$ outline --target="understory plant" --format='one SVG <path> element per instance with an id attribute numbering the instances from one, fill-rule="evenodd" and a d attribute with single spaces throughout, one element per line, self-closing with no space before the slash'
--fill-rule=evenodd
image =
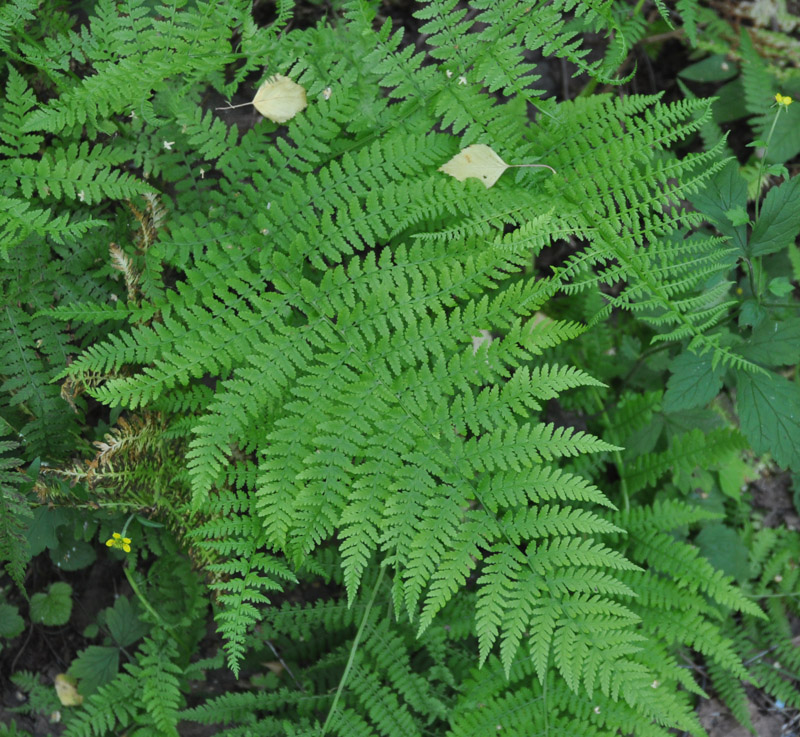
<path id="1" fill-rule="evenodd" d="M 799 189 L 785 162 L 768 161 L 769 136 L 757 142 L 763 164 L 752 206 L 738 164 L 715 131 L 712 101 L 692 96 L 588 94 L 560 101 L 537 87 L 545 66 L 561 59 L 582 79 L 617 85 L 639 8 L 602 0 L 435 0 L 416 6 L 414 30 L 395 25 L 389 4 L 345 0 L 309 21 L 310 10 L 283 0 L 257 21 L 249 0 L 103 0 L 83 4 L 81 21 L 47 0 L 14 0 L 0 9 L 5 98 L 0 109 L 0 281 L 3 331 L 0 550 L 11 585 L 0 592 L 11 640 L 21 611 L 35 627 L 61 626 L 72 618 L 69 582 L 30 592 L 25 573 L 33 557 L 46 555 L 63 575 L 115 559 L 124 575 L 124 594 L 97 613 L 60 684 L 60 720 L 68 737 L 178 735 L 180 721 L 212 725 L 217 735 L 619 735 L 704 734 L 694 706 L 710 687 L 749 725 L 743 682 L 751 682 L 796 709 L 800 655 L 791 642 L 800 549 L 796 532 L 759 525 L 746 490 L 758 458 L 800 472 L 800 322 L 797 315 Z M 53 713 L 39 675 L 26 669 L 22 656 L 12 678 L 29 699 L 21 711 Z M 773 129 L 790 113 L 789 97 L 764 87 L 759 104 Z M 605 37 L 604 53 L 594 55 L 588 40 Z"/>

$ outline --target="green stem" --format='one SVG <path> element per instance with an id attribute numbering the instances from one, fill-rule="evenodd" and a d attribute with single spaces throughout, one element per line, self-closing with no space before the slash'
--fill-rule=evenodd
<path id="1" fill-rule="evenodd" d="M 335 713 L 343 690 L 353 663 L 357 649 L 366 626 L 367 621 L 385 572 L 385 568 L 381 566 L 379 575 L 377 579 L 354 640 L 350 650 L 348 660 L 338 686 L 334 699 L 322 729 L 320 737 L 324 737 L 329 727 Z"/>
<path id="2" fill-rule="evenodd" d="M 779 104 L 775 113 L 769 133 L 766 140 L 763 154 L 759 165 L 758 182 L 756 194 L 755 209 L 755 223 L 757 223 L 759 218 L 759 210 L 762 181 L 764 165 L 766 160 L 767 154 L 778 118 L 780 114 L 781 110 L 784 106 Z"/>
<path id="3" fill-rule="evenodd" d="M 133 514 L 130 514 L 124 525 L 120 534 L 123 539 L 126 535 L 126 534 L 128 527 L 130 523 L 136 515 L 136 513 L 131 513 Z"/>
<path id="4" fill-rule="evenodd" d="M 760 292 L 756 289 L 755 274 L 754 266 L 749 258 L 745 257 L 743 260 L 747 266 L 748 274 L 748 278 L 752 294 L 760 305 L 761 300 L 760 297 Z"/>
<path id="5" fill-rule="evenodd" d="M 155 610 L 141 591 L 132 574 L 130 568 L 126 565 L 123 569 L 127 579 L 132 589 L 137 597 L 144 607 L 155 619 L 159 623 L 165 628 L 171 630 L 175 628 L 165 621 Z"/>

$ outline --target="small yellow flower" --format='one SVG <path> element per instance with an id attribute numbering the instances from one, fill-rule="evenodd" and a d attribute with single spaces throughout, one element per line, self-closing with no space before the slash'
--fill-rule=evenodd
<path id="1" fill-rule="evenodd" d="M 127 537 L 122 537 L 120 533 L 114 532 L 111 537 L 105 543 L 107 547 L 112 548 L 120 549 L 127 553 L 131 552 L 131 539 Z"/>
<path id="2" fill-rule="evenodd" d="M 792 103 L 792 99 L 790 96 L 786 96 L 778 93 L 774 96 L 776 101 L 780 106 L 787 107 Z"/>

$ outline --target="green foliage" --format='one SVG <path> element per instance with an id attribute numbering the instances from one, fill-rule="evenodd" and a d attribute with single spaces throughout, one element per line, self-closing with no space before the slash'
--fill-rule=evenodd
<path id="1" fill-rule="evenodd" d="M 416 8 L 420 45 L 375 2 L 346 0 L 318 23 L 292 23 L 292 3 L 280 2 L 271 25 L 257 26 L 249 2 L 97 0 L 83 24 L 43 3 L 16 0 L 0 10 L 0 49 L 5 56 L 0 185 L 0 322 L 9 347 L 0 358 L 0 415 L 15 434 L 0 447 L 0 557 L 20 589 L 29 557 L 47 552 L 61 570 L 86 569 L 100 554 L 124 566 L 126 594 L 100 613 L 68 667 L 85 702 L 64 715 L 66 737 L 177 736 L 181 719 L 216 726 L 217 734 L 395 735 L 570 734 L 703 735 L 693 704 L 704 693 L 683 660 L 702 660 L 717 691 L 746 724 L 743 679 L 792 704 L 800 657 L 791 642 L 797 534 L 758 527 L 743 493 L 748 449 L 797 470 L 800 409 L 793 241 L 800 231 L 797 184 L 781 166 L 793 153 L 792 108 L 770 106 L 778 78 L 744 39 L 742 72 L 728 75 L 718 57 L 684 75 L 685 80 L 738 82 L 763 157 L 743 169 L 729 156 L 716 103 L 693 97 L 665 103 L 662 95 L 591 95 L 596 83 L 620 82 L 631 46 L 650 32 L 639 8 L 603 0 L 425 2 Z M 303 86 L 309 106 L 282 125 L 222 106 L 223 99 L 249 100 L 264 77 L 278 73 Z M 441 165 L 476 142 L 489 146 L 505 161 L 550 167 L 513 169 L 492 186 L 450 178 Z M 534 55 L 563 61 L 594 79 L 576 99 L 557 101 L 542 90 Z M 73 604 L 70 584 L 58 581 L 31 597 L 33 627 L 67 624 Z M 702 24 L 724 37 L 697 1 L 675 5 L 689 40 L 703 44 Z M 774 641 L 783 671 L 751 655 Z M 220 651 L 206 641 L 209 610 L 216 623 Z M 235 686 L 213 674 L 224 667 L 243 679 Z M 27 692 L 43 688 L 37 677 L 21 674 Z M 608 39 L 599 56 L 587 38 Z"/>
<path id="2" fill-rule="evenodd" d="M 25 475 L 16 470 L 22 461 L 7 454 L 18 449 L 18 443 L 7 440 L 1 440 L 0 445 L 0 491 L 2 497 L 0 501 L 0 557 L 3 561 L 5 570 L 20 589 L 24 589 L 24 572 L 29 559 L 28 545 L 25 535 L 26 524 L 32 515 L 29 504 L 20 487 L 27 480 Z"/>
<path id="3" fill-rule="evenodd" d="M 32 621 L 49 626 L 60 626 L 66 624 L 71 614 L 72 606 L 72 587 L 66 582 L 56 582 L 51 584 L 47 591 L 33 594 L 30 604 L 30 616 Z"/>

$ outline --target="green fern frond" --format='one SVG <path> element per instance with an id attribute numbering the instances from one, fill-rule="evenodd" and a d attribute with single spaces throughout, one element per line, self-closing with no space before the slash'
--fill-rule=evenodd
<path id="1" fill-rule="evenodd" d="M 124 672 L 117 675 L 109 684 L 102 686 L 93 694 L 85 700 L 80 711 L 74 715 L 64 733 L 65 737 L 104 737 L 109 732 L 120 727 L 124 728 L 133 723 L 141 711 L 139 670 L 134 664 L 127 664 Z"/>
<path id="2" fill-rule="evenodd" d="M 140 671 L 138 676 L 141 681 L 142 701 L 144 706 L 160 733 L 166 737 L 177 737 L 178 712 L 182 699 L 179 688 L 179 676 L 183 671 L 174 661 L 177 657 L 177 644 L 164 630 L 159 630 L 151 637 L 146 638 L 142 644 L 137 660 Z"/>
<path id="3" fill-rule="evenodd" d="M 5 570 L 20 590 L 24 591 L 25 570 L 30 558 L 30 547 L 25 534 L 29 520 L 34 517 L 29 504 L 19 488 L 27 479 L 25 475 L 16 470 L 22 462 L 19 458 L 6 455 L 19 447 L 16 442 L 3 439 L 0 443 L 0 498 L 0 558 L 3 562 Z"/>

